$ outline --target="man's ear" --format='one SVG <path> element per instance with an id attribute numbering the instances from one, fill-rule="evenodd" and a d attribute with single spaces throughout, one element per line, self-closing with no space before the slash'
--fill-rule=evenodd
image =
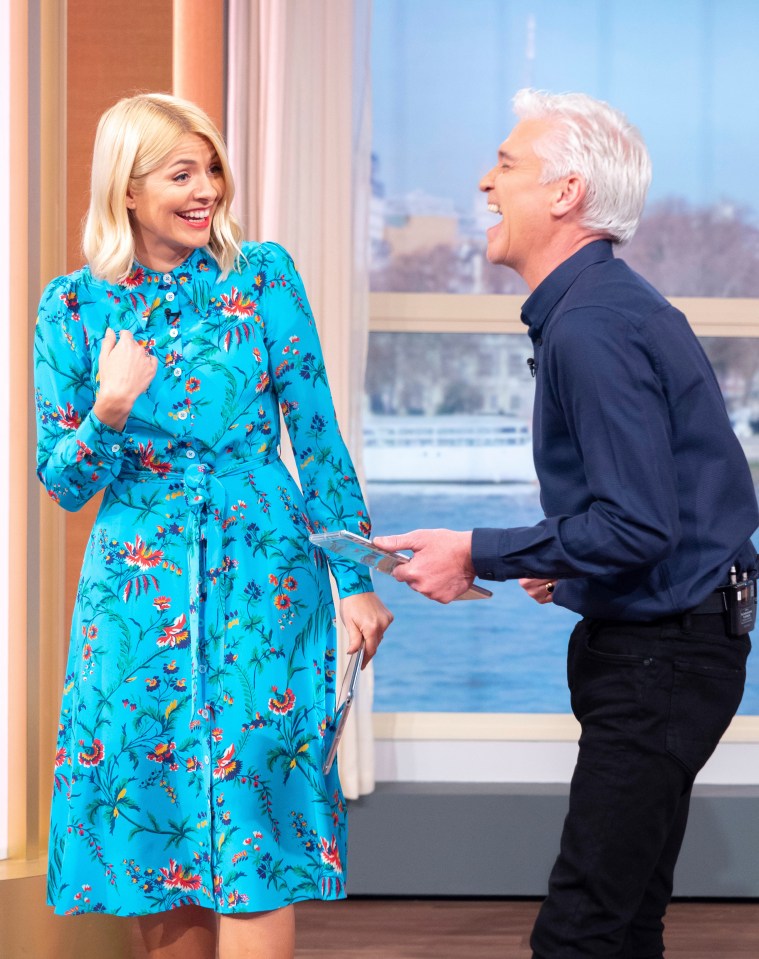
<path id="1" fill-rule="evenodd" d="M 563 217 L 578 210 L 582 206 L 586 193 L 586 187 L 584 179 L 577 174 L 573 173 L 555 183 L 556 190 L 551 203 L 551 213 L 557 217 Z"/>

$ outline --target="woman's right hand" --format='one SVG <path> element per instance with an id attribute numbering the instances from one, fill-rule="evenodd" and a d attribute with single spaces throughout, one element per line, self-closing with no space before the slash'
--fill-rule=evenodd
<path id="1" fill-rule="evenodd" d="M 137 397 L 147 390 L 157 371 L 158 359 L 135 340 L 131 332 L 122 329 L 117 340 L 116 332 L 110 326 L 105 333 L 99 356 L 99 389 L 93 411 L 99 420 L 108 426 L 119 431 L 123 429 Z"/>

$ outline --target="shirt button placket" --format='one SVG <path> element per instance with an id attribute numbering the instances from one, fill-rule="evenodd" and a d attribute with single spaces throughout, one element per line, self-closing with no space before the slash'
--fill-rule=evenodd
<path id="1" fill-rule="evenodd" d="M 174 347 L 180 346 L 177 342 L 180 337 L 180 330 L 178 324 L 178 318 L 174 318 L 174 325 L 170 325 L 168 333 Z M 184 372 L 181 366 L 177 365 L 172 368 L 172 372 L 178 387 Z M 172 305 L 176 299 L 176 293 L 174 287 L 165 293 L 165 302 Z M 188 416 L 188 411 L 184 408 L 180 408 L 176 414 L 177 419 L 181 421 L 187 420 Z M 175 286 L 175 281 L 173 275 L 166 272 L 163 276 L 163 281 L 168 285 Z M 188 449 L 185 453 L 186 459 L 193 459 L 196 455 L 194 450 Z M 181 356 L 181 351 L 177 351 Z M 171 311 L 167 310 L 167 314 Z"/>

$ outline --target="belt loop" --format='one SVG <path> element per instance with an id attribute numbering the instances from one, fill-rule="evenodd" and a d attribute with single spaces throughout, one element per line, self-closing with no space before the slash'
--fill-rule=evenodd
<path id="1" fill-rule="evenodd" d="M 692 626 L 692 616 L 690 612 L 685 612 L 682 616 L 681 623 L 684 630 L 690 631 Z"/>

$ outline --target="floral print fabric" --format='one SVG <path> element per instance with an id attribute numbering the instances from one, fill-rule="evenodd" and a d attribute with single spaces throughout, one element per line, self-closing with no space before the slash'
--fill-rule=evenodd
<path id="1" fill-rule="evenodd" d="M 135 916 L 194 902 L 221 912 L 269 910 L 302 899 L 344 897 L 347 813 L 335 769 L 325 778 L 321 772 L 325 732 L 334 711 L 336 648 L 331 590 L 325 557 L 308 542 L 309 531 L 348 528 L 367 536 L 371 528 L 353 468 L 337 427 L 318 338 L 302 284 L 288 254 L 276 244 L 245 244 L 246 263 L 223 280 L 207 251 L 195 251 L 179 269 L 160 275 L 137 265 L 121 286 L 94 279 L 88 268 L 51 282 L 42 296 L 35 347 L 39 477 L 52 497 L 66 509 L 76 510 L 102 488 L 104 497 L 87 546 L 76 601 L 59 728 L 49 854 L 48 900 L 60 914 L 96 911 Z M 138 399 L 121 434 L 98 421 L 92 410 L 98 386 L 98 357 L 105 329 L 127 330 L 160 360 L 150 389 Z M 331 566 L 341 597 L 372 589 L 365 571 L 348 562 L 334 561 Z M 302 493 L 278 457 L 280 410 L 292 441 Z"/>

